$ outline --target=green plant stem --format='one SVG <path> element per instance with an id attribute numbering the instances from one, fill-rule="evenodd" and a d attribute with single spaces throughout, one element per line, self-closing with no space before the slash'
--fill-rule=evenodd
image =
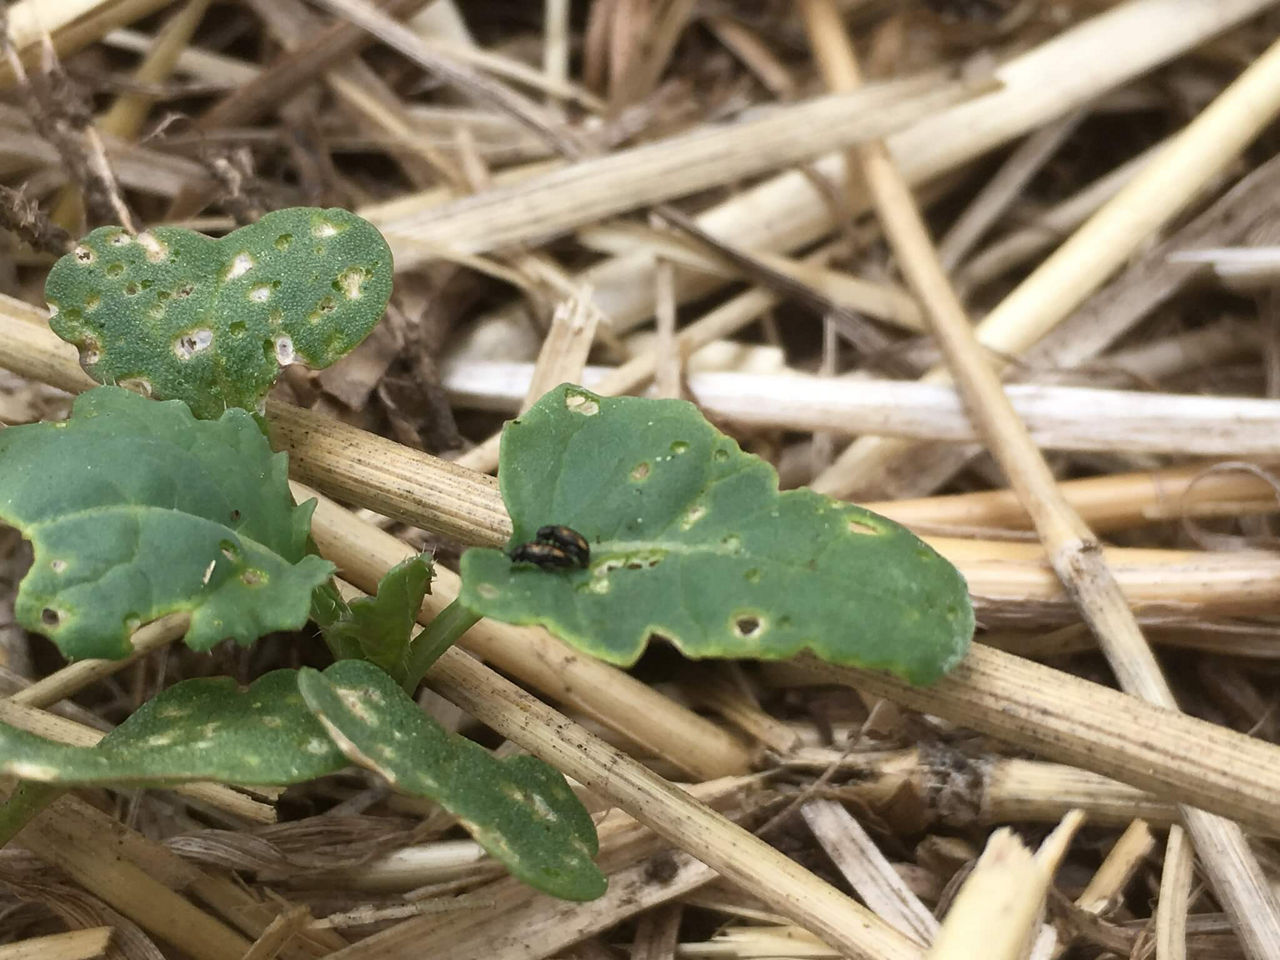
<path id="1" fill-rule="evenodd" d="M 481 615 L 455 600 L 438 614 L 414 640 L 406 664 L 405 690 L 412 692 L 438 658 L 450 647 L 472 626 L 481 619 Z"/>

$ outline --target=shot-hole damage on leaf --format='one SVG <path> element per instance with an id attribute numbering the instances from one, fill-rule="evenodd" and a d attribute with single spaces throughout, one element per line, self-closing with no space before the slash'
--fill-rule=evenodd
<path id="1" fill-rule="evenodd" d="M 229 406 L 258 410 L 282 366 L 299 362 L 316 369 L 328 366 L 359 344 L 382 317 L 393 284 L 391 253 L 378 231 L 354 214 L 339 209 L 291 208 L 273 213 L 218 240 L 178 227 L 158 227 L 132 238 L 120 227 L 101 227 L 84 238 L 76 249 L 53 266 L 45 286 L 54 331 L 79 348 L 83 367 L 99 382 L 123 385 L 133 380 L 136 392 L 162 399 L 183 399 L 202 418 L 216 418 Z M 291 242 L 300 231 L 325 239 L 314 247 Z"/>
<path id="2" fill-rule="evenodd" d="M 852 518 L 848 520 L 848 528 L 851 533 L 862 535 L 876 535 L 881 532 L 879 528 L 865 519 L 861 518 Z"/>
<path id="3" fill-rule="evenodd" d="M 595 416 L 599 411 L 599 404 L 594 396 L 586 393 L 569 390 L 564 393 L 564 405 L 567 410 L 582 416 Z"/>
<path id="4" fill-rule="evenodd" d="M 934 681 L 964 657 L 975 623 L 965 583 L 953 566 L 904 528 L 866 510 L 804 490 L 778 492 L 776 474 L 767 463 L 743 452 L 685 401 L 600 397 L 568 384 L 555 388 L 504 429 L 498 479 L 514 528 L 508 552 L 546 524 L 567 525 L 590 541 L 591 562 L 585 570 L 514 563 L 502 551 L 473 549 L 464 554 L 462 602 L 483 615 L 514 623 L 543 625 L 573 645 L 613 663 L 629 665 L 639 657 L 652 633 L 662 635 L 691 657 L 784 658 L 808 649 L 831 662 L 888 670 L 918 684 Z"/>
<path id="5" fill-rule="evenodd" d="M 202 651 L 229 637 L 244 645 L 271 631 L 298 629 L 306 623 L 312 591 L 328 580 L 333 565 L 308 552 L 311 505 L 295 506 L 289 489 L 284 455 L 273 454 L 257 423 L 244 410 L 230 410 L 218 421 L 197 421 L 183 403 L 154 403 L 120 388 L 102 387 L 78 397 L 69 420 L 12 427 L 0 432 L 0 520 L 17 528 L 33 545 L 35 560 L 20 586 L 14 613 L 23 627 L 51 637 L 67 657 L 119 658 L 130 653 L 129 634 L 141 624 L 176 611 L 192 615 L 186 643 Z"/>
<path id="6" fill-rule="evenodd" d="M 228 677 L 197 678 L 177 683 L 146 702 L 95 747 L 80 747 L 53 742 L 0 723 L 0 772 L 42 782 L 69 785 L 166 785 L 206 780 L 250 786 L 278 786 L 310 780 L 346 767 L 348 759 L 335 747 L 298 692 L 295 670 L 278 670 L 266 674 L 244 689 Z"/>
<path id="7" fill-rule="evenodd" d="M 386 673 L 367 661 L 343 660 L 322 673 L 304 668 L 298 680 L 301 693 L 349 761 L 383 776 L 396 790 L 429 798 L 457 817 L 464 828 L 517 878 L 538 889 L 566 899 L 590 900 L 603 894 L 607 881 L 591 860 L 598 850 L 594 823 L 560 773 L 531 756 L 497 758 L 475 742 L 445 730 L 416 705 Z"/>

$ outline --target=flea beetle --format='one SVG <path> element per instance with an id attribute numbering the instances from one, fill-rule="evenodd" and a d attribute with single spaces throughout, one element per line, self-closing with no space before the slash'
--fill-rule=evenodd
<path id="1" fill-rule="evenodd" d="M 571 557 L 579 567 L 587 567 L 590 557 L 590 549 L 587 540 L 575 530 L 562 525 L 546 525 L 538 529 L 535 536 L 535 541 L 539 543 L 553 545 Z"/>
<path id="2" fill-rule="evenodd" d="M 514 563 L 530 563 L 545 570 L 585 568 L 589 562 L 590 552 L 587 540 L 571 528 L 559 525 L 547 525 L 538 529 L 534 540 L 515 547 L 509 556 Z"/>

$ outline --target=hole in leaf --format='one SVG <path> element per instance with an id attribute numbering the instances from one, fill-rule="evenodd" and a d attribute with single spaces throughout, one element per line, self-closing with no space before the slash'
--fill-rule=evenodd
<path id="1" fill-rule="evenodd" d="M 728 450 L 723 448 L 717 448 L 712 455 L 714 461 L 723 462 L 728 460 L 730 455 Z"/>
<path id="2" fill-rule="evenodd" d="M 124 290 L 125 296 L 135 296 L 139 293 L 141 289 L 137 283 L 130 283 L 125 286 Z"/>
<path id="3" fill-rule="evenodd" d="M 149 398 L 152 394 L 152 384 L 148 379 L 141 377 L 123 379 L 118 382 L 118 386 Z"/>
<path id="4" fill-rule="evenodd" d="M 677 455 L 683 454 L 689 450 L 690 446 L 688 442 L 682 440 L 678 440 L 671 443 L 670 449 L 672 454 Z"/>
<path id="5" fill-rule="evenodd" d="M 734 632 L 739 638 L 748 639 L 759 635 L 764 630 L 764 623 L 758 616 L 747 614 L 740 614 L 735 616 L 733 623 Z"/>
<path id="6" fill-rule="evenodd" d="M 240 252 L 234 258 L 225 276 L 225 280 L 230 280 L 238 278 L 248 272 L 255 264 L 255 262 L 248 252 Z"/>
<path id="7" fill-rule="evenodd" d="M 340 292 L 349 300 L 359 299 L 361 295 L 361 288 L 366 276 L 366 271 L 360 268 L 350 268 L 342 272 L 334 284 L 334 289 Z"/>
<path id="8" fill-rule="evenodd" d="M 67 561 L 60 559 L 55 559 L 50 562 L 50 568 L 55 573 L 64 573 L 68 566 Z"/>
<path id="9" fill-rule="evenodd" d="M 99 350 L 95 347 L 87 347 L 80 352 L 80 363 L 84 366 L 91 366 L 95 365 L 100 361 L 101 357 Z"/>
<path id="10" fill-rule="evenodd" d="M 117 277 L 124 273 L 126 268 L 124 264 L 119 262 L 109 265 L 106 269 L 106 274 L 110 277 Z"/>
<path id="11" fill-rule="evenodd" d="M 230 322 L 228 329 L 229 333 L 233 335 L 241 335 L 246 331 L 247 327 L 244 321 L 237 321 L 239 320 Z"/>
<path id="12" fill-rule="evenodd" d="M 77 246 L 74 251 L 74 257 L 77 263 L 85 265 L 93 263 L 96 255 L 90 248 L 83 246 Z"/>
<path id="13" fill-rule="evenodd" d="M 736 535 L 731 534 L 726 536 L 722 540 L 722 545 L 730 551 L 736 553 L 740 551 L 742 547 L 741 539 Z"/>
<path id="14" fill-rule="evenodd" d="M 174 351 L 180 360 L 190 359 L 195 353 L 205 350 L 211 345 L 213 336 L 212 331 L 206 328 L 202 328 L 185 334 L 177 339 L 174 344 Z"/>
<path id="15" fill-rule="evenodd" d="M 240 555 L 238 547 L 231 541 L 227 540 L 222 540 L 219 545 L 220 550 L 225 557 L 233 562 L 238 562 Z"/>
<path id="16" fill-rule="evenodd" d="M 92 294 L 86 298 L 84 305 L 84 310 L 87 314 L 97 309 L 101 302 L 101 298 L 97 294 Z"/>
<path id="17" fill-rule="evenodd" d="M 333 312 L 337 305 L 333 298 L 329 296 L 324 296 L 318 303 L 308 318 L 310 322 L 314 323 L 320 320 L 323 315 Z"/>
<path id="18" fill-rule="evenodd" d="M 275 245 L 276 249 L 283 251 L 289 248 L 293 241 L 293 235 L 290 233 L 285 233 L 278 236 L 275 241 Z"/>
<path id="19" fill-rule="evenodd" d="M 631 480 L 635 482 L 641 482 L 647 479 L 651 471 L 650 463 L 646 462 L 641 462 L 634 467 L 630 474 Z"/>
<path id="20" fill-rule="evenodd" d="M 333 224 L 327 221 L 317 220 L 312 223 L 312 235 L 316 237 L 328 237 L 336 235 L 339 229 Z"/>
<path id="21" fill-rule="evenodd" d="M 477 593 L 482 597 L 489 600 L 496 599 L 500 594 L 499 588 L 490 583 L 482 583 L 477 586 Z"/>
<path id="22" fill-rule="evenodd" d="M 186 283 L 175 292 L 174 296 L 180 299 L 189 298 L 196 288 L 195 284 L 191 282 Z"/>
<path id="23" fill-rule="evenodd" d="M 296 359 L 296 355 L 292 339 L 287 334 L 276 338 L 274 342 L 274 353 L 276 360 L 281 366 L 285 366 L 294 363 Z"/>
<path id="24" fill-rule="evenodd" d="M 233 509 L 230 514 L 230 522 L 234 524 L 240 521 L 241 515 L 241 511 L 237 509 Z"/>
<path id="25" fill-rule="evenodd" d="M 574 393 L 567 393 L 565 399 L 565 408 L 571 412 L 587 416 L 595 416 L 599 411 L 599 403 L 590 397 Z"/>
<path id="26" fill-rule="evenodd" d="M 260 284 L 252 288 L 249 292 L 248 297 L 250 301 L 260 303 L 266 302 L 270 297 L 272 293 L 272 286 L 267 284 Z"/>
<path id="27" fill-rule="evenodd" d="M 164 302 L 170 299 L 172 295 L 169 291 L 161 290 L 156 293 L 156 299 L 160 302 Z"/>
<path id="28" fill-rule="evenodd" d="M 109 244 L 116 247 L 122 247 L 131 244 L 131 238 L 126 232 L 122 231 L 113 235 L 108 241 Z"/>
<path id="29" fill-rule="evenodd" d="M 254 568 L 250 568 L 243 571 L 240 578 L 242 582 L 247 586 L 254 587 L 259 586 L 267 582 L 267 575 L 262 571 Z"/>
<path id="30" fill-rule="evenodd" d="M 879 535 L 882 531 L 871 523 L 855 518 L 848 519 L 848 528 L 851 533 L 859 535 Z"/>
<path id="31" fill-rule="evenodd" d="M 745 572 L 744 576 L 747 581 L 751 583 L 759 583 L 761 579 L 761 571 L 757 568 L 751 568 Z"/>
<path id="32" fill-rule="evenodd" d="M 45 607 L 41 613 L 41 620 L 44 625 L 50 627 L 55 627 L 59 625 L 61 621 L 61 615 L 56 609 Z"/>
<path id="33" fill-rule="evenodd" d="M 140 628 L 142 621 L 140 616 L 135 613 L 128 613 L 125 617 L 123 622 L 127 633 L 131 634 Z"/>

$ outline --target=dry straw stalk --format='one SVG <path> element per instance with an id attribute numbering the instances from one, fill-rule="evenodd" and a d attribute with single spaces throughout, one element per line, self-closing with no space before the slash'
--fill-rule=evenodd
<path id="1" fill-rule="evenodd" d="M 113 928 L 104 925 L 22 940 L 0 946 L 0 960 L 88 960 L 105 952 L 113 934 Z"/>
<path id="2" fill-rule="evenodd" d="M 1178 704 L 1093 534 L 1059 491 L 1053 473 L 1015 410 L 948 279 L 908 185 L 882 142 L 861 145 L 856 154 L 879 217 L 908 283 L 922 303 L 936 341 L 979 432 L 1030 517 L 1059 578 L 1091 628 L 1124 690 L 1175 712 Z M 1191 199 L 1187 184 L 1200 185 L 1257 134 L 1262 122 L 1280 108 L 1280 45 L 1269 50 L 1145 172 L 1075 236 L 1127 250 Z M 1238 824 L 1187 806 L 1181 815 L 1217 894 L 1236 925 L 1248 955 L 1258 960 L 1280 958 L 1280 907 Z M 1023 350 L 1114 270 L 1115 260 L 1083 246 L 1071 247 L 1056 269 L 1054 256 L 982 323 L 998 345 L 1019 344 Z M 830 88 L 847 91 L 860 83 L 859 68 L 832 0 L 805 0 L 802 6 L 817 58 Z M 1136 228 L 1124 219 L 1108 221 L 1107 212 L 1117 208 L 1133 219 L 1123 203 L 1157 203 L 1150 186 L 1158 187 L 1165 205 L 1142 209 L 1147 216 Z M 1227 139 L 1221 151 L 1191 150 L 1207 132 Z M 1057 286 L 1068 278 L 1085 285 L 1085 293 Z M 1246 108 L 1260 100 L 1258 115 Z M 1044 288 L 1033 285 L 1038 275 Z"/>

